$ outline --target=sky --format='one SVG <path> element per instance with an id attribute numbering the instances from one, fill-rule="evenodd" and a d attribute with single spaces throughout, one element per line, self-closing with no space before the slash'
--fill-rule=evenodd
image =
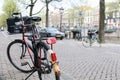
<path id="1" fill-rule="evenodd" d="M 51 9 L 63 7 L 65 9 L 70 8 L 72 4 L 72 6 L 77 6 L 84 5 L 84 2 L 80 2 L 80 0 L 62 0 L 62 2 L 55 2 L 57 1 L 50 3 L 49 8 L 50 6 L 50 10 Z M 40 10 L 41 8 L 45 6 L 45 4 L 41 3 L 40 0 L 38 0 L 37 4 L 35 5 L 34 12 L 36 12 Z M 99 5 L 99 0 L 83 0 L 88 2 L 87 3 L 87 4 L 93 6 L 94 7 Z M 3 7 L 4 0 L 0 0 L 0 15 L 2 12 L 2 5 Z M 113 1 L 115 0 L 104 0 L 107 2 Z M 26 11 L 24 8 L 22 11 Z"/>
<path id="2" fill-rule="evenodd" d="M 0 0 L 0 13 L 2 13 L 2 9 L 3 1 L 5 0 Z"/>

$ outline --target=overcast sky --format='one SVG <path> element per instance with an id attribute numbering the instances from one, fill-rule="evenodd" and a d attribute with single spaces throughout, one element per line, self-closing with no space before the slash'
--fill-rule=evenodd
<path id="1" fill-rule="evenodd" d="M 80 0 L 62 0 L 62 2 L 54 2 L 50 3 L 50 6 L 49 6 L 51 10 L 53 7 L 61 8 L 59 7 L 63 7 L 65 9 L 70 8 L 72 6 L 77 6 L 84 5 L 84 2 L 80 2 Z M 88 2 L 87 3 L 87 4 L 93 6 L 98 6 L 99 4 L 99 0 L 83 0 Z M 34 12 L 38 11 L 40 9 L 45 5 L 39 1 L 41 0 L 38 0 L 38 1 L 34 9 L 35 9 Z M 2 12 L 2 8 L 4 0 L 0 0 L 0 15 Z M 107 2 L 113 1 L 115 0 L 104 0 Z M 25 9 L 24 8 L 24 10 L 25 10 Z"/>
<path id="2" fill-rule="evenodd" d="M 5 0 L 0 0 L 0 14 L 2 12 L 2 8 L 3 2 Z"/>

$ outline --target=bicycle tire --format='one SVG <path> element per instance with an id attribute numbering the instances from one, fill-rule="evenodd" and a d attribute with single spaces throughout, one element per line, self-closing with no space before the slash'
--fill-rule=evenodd
<path id="1" fill-rule="evenodd" d="M 16 69 L 20 71 L 25 73 L 32 72 L 33 68 L 31 67 L 33 67 L 33 63 L 31 59 L 30 60 L 30 56 L 28 56 L 28 54 L 26 50 L 26 44 L 21 40 L 15 40 L 10 43 L 9 44 L 7 48 L 7 55 L 10 62 Z M 31 52 L 32 57 L 33 56 L 33 52 L 30 48 Z M 22 58 L 21 55 L 24 53 L 25 54 Z M 22 46 L 22 44 L 24 46 L 24 50 Z M 15 54 L 16 53 L 18 54 Z"/>
<path id="2" fill-rule="evenodd" d="M 92 41 L 92 45 L 96 45 L 96 44 L 100 46 L 100 43 L 98 42 L 100 42 L 97 35 L 95 35 L 94 37 L 93 35 Z"/>
<path id="3" fill-rule="evenodd" d="M 83 37 L 82 40 L 82 45 L 85 47 L 90 47 L 92 45 L 91 40 L 87 37 Z"/>
<path id="4" fill-rule="evenodd" d="M 44 70 L 43 73 L 38 72 L 38 76 L 39 74 L 41 78 L 39 79 L 42 80 L 60 80 L 60 74 L 55 73 L 52 66 L 51 61 L 50 55 L 46 52 L 48 51 L 44 49 L 46 48 L 42 48 L 42 53 L 43 53 L 45 54 L 40 56 L 46 56 L 46 59 L 44 60 L 42 60 L 42 64 L 41 65 L 43 70 L 43 66 L 44 67 L 47 67 L 48 65 L 49 68 L 49 71 L 45 72 L 47 71 L 44 72 Z M 44 69 L 47 70 L 48 70 L 48 69 Z M 39 62 L 40 62 L 40 61 L 39 60 Z"/>

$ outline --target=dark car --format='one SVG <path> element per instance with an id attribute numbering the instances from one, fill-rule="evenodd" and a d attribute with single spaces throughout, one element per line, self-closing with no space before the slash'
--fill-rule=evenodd
<path id="1" fill-rule="evenodd" d="M 56 37 L 58 40 L 58 38 L 62 40 L 65 36 L 65 33 L 61 32 L 55 28 L 41 28 L 43 29 L 39 30 L 40 35 L 43 37 Z"/>

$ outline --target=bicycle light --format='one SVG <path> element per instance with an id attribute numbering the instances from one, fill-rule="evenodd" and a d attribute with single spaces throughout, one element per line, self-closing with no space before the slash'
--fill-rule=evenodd
<path id="1" fill-rule="evenodd" d="M 55 53 L 51 53 L 51 57 L 52 61 L 57 61 L 57 58 Z"/>

